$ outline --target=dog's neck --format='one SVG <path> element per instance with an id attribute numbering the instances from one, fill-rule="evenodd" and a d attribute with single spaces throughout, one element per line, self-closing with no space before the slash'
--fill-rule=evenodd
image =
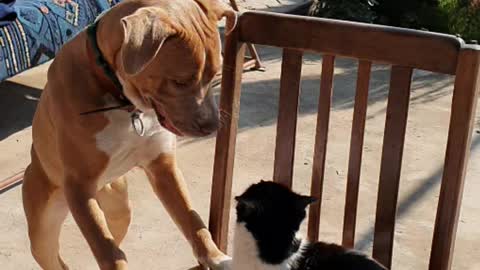
<path id="1" fill-rule="evenodd" d="M 87 34 L 87 44 L 89 51 L 89 56 L 94 62 L 103 73 L 104 77 L 107 77 L 115 87 L 118 92 L 121 93 L 123 88 L 111 64 L 107 60 L 104 55 L 99 46 L 97 38 L 97 30 L 99 21 L 96 21 L 90 25 L 86 30 Z"/>
<path id="2" fill-rule="evenodd" d="M 99 46 L 97 38 L 97 31 L 98 21 L 95 22 L 86 29 L 86 51 L 91 70 L 101 88 L 102 89 L 110 94 L 116 101 L 117 105 L 109 107 L 95 109 L 90 111 L 84 112 L 81 114 L 88 114 L 110 110 L 115 109 L 124 109 L 128 111 L 134 111 L 135 106 L 125 94 L 123 85 L 120 81 L 118 76 L 104 56 Z"/>

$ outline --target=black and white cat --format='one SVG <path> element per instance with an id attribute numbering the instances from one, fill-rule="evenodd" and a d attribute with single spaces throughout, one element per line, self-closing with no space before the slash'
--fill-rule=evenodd
<path id="1" fill-rule="evenodd" d="M 314 243 L 307 243 L 296 236 L 300 226 L 306 215 L 306 207 L 316 200 L 311 197 L 300 195 L 281 185 L 273 182 L 263 181 L 251 186 L 241 195 L 236 197 L 237 221 L 235 231 L 232 270 L 381 270 L 386 269 L 377 262 L 364 255 L 337 245 L 320 242 Z"/>

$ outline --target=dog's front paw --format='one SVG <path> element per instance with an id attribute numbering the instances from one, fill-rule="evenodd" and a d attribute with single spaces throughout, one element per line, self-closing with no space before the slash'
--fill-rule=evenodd
<path id="1" fill-rule="evenodd" d="M 218 257 L 209 259 L 207 261 L 208 268 L 211 270 L 231 270 L 232 268 L 231 269 L 232 258 L 226 255 L 223 255 Z"/>

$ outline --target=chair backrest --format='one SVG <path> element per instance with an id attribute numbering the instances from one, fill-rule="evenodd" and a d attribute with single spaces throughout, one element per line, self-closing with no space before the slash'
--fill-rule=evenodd
<path id="1" fill-rule="evenodd" d="M 292 180 L 299 93 L 303 52 L 323 53 L 322 69 L 311 188 L 312 195 L 320 198 L 320 202 L 310 207 L 308 233 L 309 239 L 318 240 L 321 202 L 327 144 L 335 60 L 336 56 L 359 59 L 358 77 L 349 157 L 346 202 L 342 245 L 352 247 L 354 242 L 359 186 L 359 182 L 370 75 L 372 63 L 386 63 L 392 66 L 382 153 L 373 247 L 373 256 L 387 267 L 391 266 L 399 183 L 413 69 L 420 69 L 445 74 L 455 75 L 455 81 L 447 146 L 429 265 L 429 270 L 443 270 L 450 269 L 470 143 L 480 79 L 480 46 L 467 45 L 460 39 L 453 36 L 396 28 L 340 21 L 257 12 L 247 12 L 240 15 L 235 30 L 226 38 L 220 109 L 226 116 L 217 137 L 211 201 L 210 226 L 215 241 L 225 250 L 227 246 L 227 241 L 235 145 L 239 112 L 239 103 L 245 46 L 245 42 L 284 48 L 282 64 L 274 170 L 274 180 L 291 188 Z"/>

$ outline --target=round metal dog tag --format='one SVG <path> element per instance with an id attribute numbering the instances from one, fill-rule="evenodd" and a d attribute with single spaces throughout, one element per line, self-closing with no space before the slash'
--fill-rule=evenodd
<path id="1" fill-rule="evenodd" d="M 132 113 L 131 116 L 132 125 L 136 133 L 140 136 L 144 136 L 145 132 L 145 128 L 142 119 L 141 120 L 142 113 L 138 111 L 136 111 Z"/>

